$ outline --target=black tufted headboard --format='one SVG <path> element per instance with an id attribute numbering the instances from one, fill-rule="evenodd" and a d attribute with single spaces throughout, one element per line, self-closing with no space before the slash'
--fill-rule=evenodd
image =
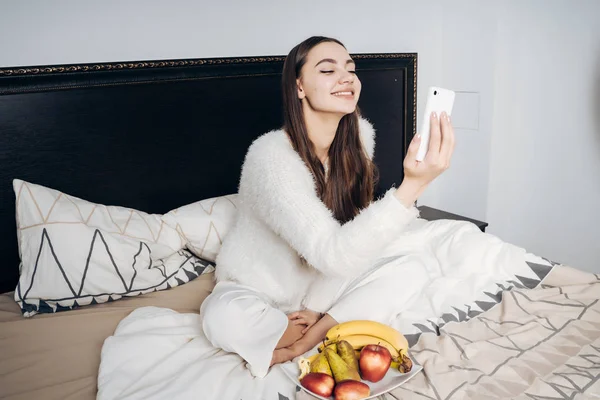
<path id="1" fill-rule="evenodd" d="M 17 178 L 59 190 L 95 203 L 129 207 L 151 213 L 163 213 L 179 206 L 202 199 L 236 192 L 241 165 L 247 148 L 256 136 L 282 125 L 280 80 L 284 57 L 232 58 L 132 62 L 0 69 L 0 255 L 0 292 L 13 291 L 17 283 L 19 262 L 15 217 L 15 199 L 11 181 Z M 379 194 L 391 185 L 400 183 L 403 177 L 402 164 L 407 144 L 415 133 L 417 54 L 353 54 L 363 86 L 359 107 L 377 130 L 375 159 L 380 171 Z"/>

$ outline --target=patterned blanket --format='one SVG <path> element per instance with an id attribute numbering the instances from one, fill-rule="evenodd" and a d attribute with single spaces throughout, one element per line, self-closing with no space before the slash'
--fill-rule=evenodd
<path id="1" fill-rule="evenodd" d="M 564 266 L 556 266 L 537 288 L 513 288 L 502 292 L 501 303 L 465 322 L 449 322 L 439 329 L 439 333 L 423 333 L 410 351 L 411 356 L 423 367 L 423 371 L 404 385 L 385 395 L 385 400 L 400 399 L 432 400 L 468 399 L 600 399 L 600 274 L 592 274 Z M 298 399 L 312 398 L 303 392 L 298 392 Z"/>

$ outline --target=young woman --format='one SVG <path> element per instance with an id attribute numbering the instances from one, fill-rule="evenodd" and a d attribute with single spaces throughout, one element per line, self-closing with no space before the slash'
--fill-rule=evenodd
<path id="1" fill-rule="evenodd" d="M 225 239 L 216 262 L 216 286 L 201 308 L 204 332 L 214 346 L 241 355 L 255 377 L 264 377 L 273 364 L 287 361 L 310 350 L 323 339 L 328 329 L 338 323 L 354 319 L 370 319 L 389 324 L 405 300 L 397 293 L 402 277 L 394 266 L 372 270 L 382 250 L 401 234 L 418 215 L 414 202 L 426 187 L 449 166 L 454 146 L 453 130 L 447 115 L 431 115 L 431 136 L 428 153 L 423 162 L 416 162 L 415 157 L 420 141 L 419 134 L 412 140 L 403 163 L 405 177 L 399 188 L 390 188 L 381 199 L 373 199 L 376 169 L 372 161 L 374 145 L 374 128 L 360 116 L 357 107 L 361 86 L 353 61 L 343 44 L 332 38 L 312 37 L 293 48 L 285 60 L 282 79 L 285 120 L 284 128 L 261 135 L 250 147 L 243 165 L 239 187 L 239 207 L 237 220 Z"/>

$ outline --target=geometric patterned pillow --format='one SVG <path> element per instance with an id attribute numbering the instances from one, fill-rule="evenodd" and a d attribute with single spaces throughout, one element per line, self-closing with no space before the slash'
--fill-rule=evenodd
<path id="1" fill-rule="evenodd" d="M 218 197 L 206 199 L 180 207 L 165 214 L 161 219 L 170 227 L 175 229 L 183 238 L 188 249 L 198 257 L 214 262 L 221 248 L 222 242 L 234 223 L 237 216 L 237 193 Z"/>
<path id="2" fill-rule="evenodd" d="M 13 185 L 16 198 L 16 215 L 18 244 L 21 261 L 19 282 L 15 291 L 15 298 L 26 317 L 41 313 L 63 311 L 76 307 L 116 300 L 124 296 L 136 296 L 148 292 L 167 289 L 187 282 L 201 274 L 213 270 L 209 263 L 199 259 L 184 250 L 185 242 L 178 232 L 161 220 L 161 216 L 123 207 L 95 204 L 46 187 L 15 179 Z"/>

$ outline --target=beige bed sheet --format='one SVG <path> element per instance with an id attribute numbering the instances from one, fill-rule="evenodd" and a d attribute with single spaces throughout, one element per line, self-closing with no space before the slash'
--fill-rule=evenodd
<path id="1" fill-rule="evenodd" d="M 534 289 L 513 290 L 504 293 L 501 303 L 467 322 L 446 324 L 442 329 L 441 335 L 424 334 L 409 353 L 424 367 L 423 372 L 403 386 L 393 391 L 386 399 L 411 399 L 418 400 L 439 399 L 449 400 L 510 399 L 521 400 L 544 399 L 566 399 L 585 400 L 600 399 L 600 274 L 593 274 L 565 266 L 555 267 L 541 285 Z"/>
<path id="2" fill-rule="evenodd" d="M 145 306 L 156 306 L 169 308 L 179 312 L 198 313 L 200 305 L 214 287 L 214 273 L 207 273 L 184 285 L 167 290 L 97 305 L 83 307 L 79 309 L 51 314 L 38 314 L 31 318 L 24 318 L 11 292 L 0 295 L 0 398 L 15 400 L 34 399 L 55 400 L 83 400 L 96 398 L 98 369 L 100 364 L 100 355 L 104 340 L 113 333 L 118 323 L 134 309 Z"/>

